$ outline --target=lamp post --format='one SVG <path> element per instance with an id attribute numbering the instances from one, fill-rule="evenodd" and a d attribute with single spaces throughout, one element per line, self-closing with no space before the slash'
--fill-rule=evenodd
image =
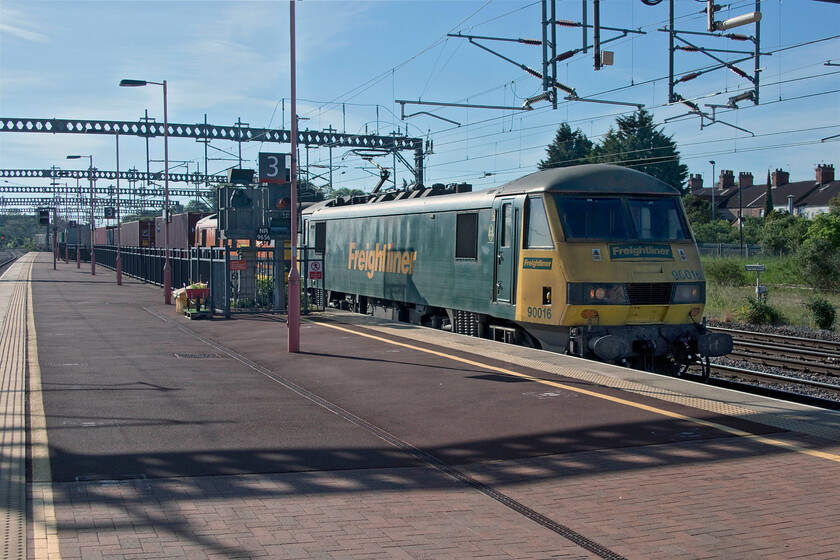
<path id="1" fill-rule="evenodd" d="M 712 178 L 711 182 L 712 196 L 712 222 L 716 221 L 715 220 L 715 160 L 709 160 L 709 162 L 712 166 Z"/>
<path id="2" fill-rule="evenodd" d="M 163 92 L 164 134 L 164 210 L 163 214 L 164 222 L 165 254 L 165 262 L 163 270 L 163 280 L 164 302 L 167 306 L 171 304 L 171 275 L 169 241 L 169 181 L 168 177 L 169 173 L 168 160 L 168 127 L 167 104 L 167 81 L 158 82 L 139 80 L 122 79 L 119 85 L 122 87 L 141 87 L 150 84 L 162 86 Z"/>
<path id="3" fill-rule="evenodd" d="M 739 254 L 742 258 L 744 256 L 743 229 L 743 211 L 742 190 L 742 186 L 739 180 L 739 213 L 738 217 L 739 221 L 739 237 L 740 247 Z"/>
<path id="4" fill-rule="evenodd" d="M 120 196 L 119 169 L 119 134 L 117 134 L 115 138 L 116 146 L 116 166 L 117 176 L 116 183 L 117 205 L 116 213 L 117 223 L 116 229 L 117 239 L 117 249 L 115 265 L 116 273 L 116 279 L 117 285 L 122 286 L 122 270 L 121 247 Z"/>
<path id="5" fill-rule="evenodd" d="M 297 183 L 296 179 L 297 169 L 297 137 L 298 131 L 296 105 L 296 71 L 295 8 L 294 1 L 290 1 L 290 81 L 292 122 L 291 127 L 291 164 L 290 168 L 291 190 L 291 257 L 289 279 L 289 296 L 287 322 L 289 331 L 288 336 L 288 353 L 296 353 L 300 352 L 300 288 L 301 278 L 298 270 L 297 253 Z"/>
<path id="6" fill-rule="evenodd" d="M 77 269 L 80 269 L 80 227 L 79 223 L 81 214 L 80 208 L 81 190 L 78 178 L 76 178 L 77 184 L 76 211 L 75 215 L 76 219 L 76 234 L 75 232 L 76 240 L 76 259 Z"/>
<path id="7" fill-rule="evenodd" d="M 96 265 L 94 248 L 95 230 L 94 205 L 94 185 L 93 172 L 92 155 L 68 155 L 65 159 L 80 159 L 84 157 L 88 157 L 90 162 L 89 171 L 90 193 L 90 223 L 91 245 L 90 249 L 91 275 L 95 275 L 95 269 Z"/>

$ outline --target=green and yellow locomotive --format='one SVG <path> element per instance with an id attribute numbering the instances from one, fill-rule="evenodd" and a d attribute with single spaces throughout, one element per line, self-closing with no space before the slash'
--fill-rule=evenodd
<path id="1" fill-rule="evenodd" d="M 705 280 L 698 252 L 676 189 L 639 171 L 613 165 L 584 165 L 533 173 L 497 188 L 473 192 L 465 185 L 372 194 L 350 199 L 335 199 L 314 205 L 303 211 L 303 242 L 310 250 L 309 259 L 323 260 L 323 284 L 310 280 L 308 289 L 324 296 L 330 304 L 382 317 L 647 369 L 671 370 L 731 351 L 731 337 L 707 331 L 703 322 Z"/>

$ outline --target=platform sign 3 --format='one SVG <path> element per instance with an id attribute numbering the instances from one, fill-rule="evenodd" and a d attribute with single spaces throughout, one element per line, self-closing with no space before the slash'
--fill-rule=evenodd
<path id="1" fill-rule="evenodd" d="M 285 183 L 289 181 L 289 177 L 286 165 L 286 154 L 274 153 L 259 153 L 258 163 L 259 183 Z"/>

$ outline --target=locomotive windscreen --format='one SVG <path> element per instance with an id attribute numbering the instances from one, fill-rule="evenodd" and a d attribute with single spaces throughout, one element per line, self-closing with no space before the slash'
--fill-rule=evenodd
<path id="1" fill-rule="evenodd" d="M 572 197 L 558 194 L 554 196 L 565 235 L 567 240 L 582 239 L 598 239 L 621 240 L 637 239 L 644 240 L 682 240 L 690 238 L 676 198 Z"/>
<path id="2" fill-rule="evenodd" d="M 632 198 L 627 201 L 633 223 L 639 239 L 648 240 L 683 240 L 689 237 L 681 217 L 681 213 L 675 198 L 639 199 Z"/>

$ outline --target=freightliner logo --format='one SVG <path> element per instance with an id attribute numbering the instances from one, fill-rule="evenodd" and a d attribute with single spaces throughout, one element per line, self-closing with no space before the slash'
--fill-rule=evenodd
<path id="1" fill-rule="evenodd" d="M 651 259 L 674 260 L 670 246 L 641 244 L 627 244 L 623 245 L 610 245 L 610 260 L 631 259 Z"/>

